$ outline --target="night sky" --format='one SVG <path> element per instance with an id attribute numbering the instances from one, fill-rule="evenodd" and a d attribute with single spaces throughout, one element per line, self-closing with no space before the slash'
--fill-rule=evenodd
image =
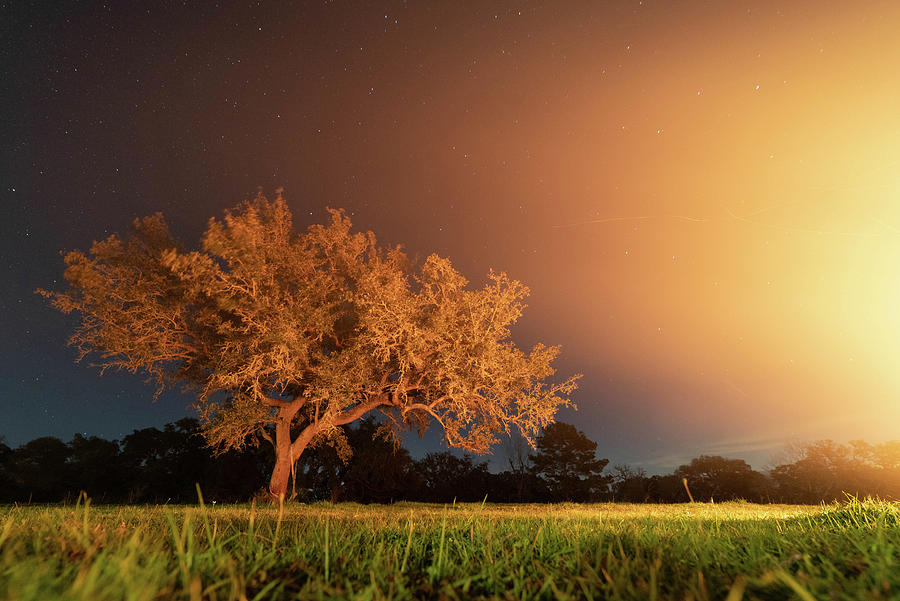
<path id="1" fill-rule="evenodd" d="M 88 249 L 92 241 L 127 229 L 134 218 L 162 211 L 179 239 L 195 247 L 208 219 L 263 190 L 283 189 L 300 228 L 327 220 L 326 207 L 345 208 L 357 226 L 421 259 L 433 252 L 448 256 L 471 281 L 480 284 L 491 267 L 530 285 L 529 307 L 514 334 L 519 344 L 561 344 L 560 372 L 586 374 L 575 397 L 580 409 L 559 414 L 598 442 L 600 455 L 662 471 L 703 453 L 741 457 L 763 468 L 786 443 L 819 438 L 882 440 L 900 438 L 900 42 L 900 2 L 639 1 L 519 2 L 104 3 L 0 3 L 0 255 L 4 276 L 0 296 L 0 434 L 12 447 L 43 434 L 69 439 L 76 431 L 117 439 L 137 428 L 161 425 L 189 414 L 190 397 L 173 392 L 152 404 L 153 386 L 125 373 L 101 376 L 64 344 L 74 324 L 32 293 L 35 288 L 62 289 L 62 250 Z M 414 453 L 437 448 L 434 436 L 413 446 Z"/>

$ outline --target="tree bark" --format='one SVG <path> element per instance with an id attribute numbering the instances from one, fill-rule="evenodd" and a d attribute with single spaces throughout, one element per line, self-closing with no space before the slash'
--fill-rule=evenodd
<path id="1" fill-rule="evenodd" d="M 276 446 L 276 459 L 269 485 L 269 494 L 273 501 L 277 501 L 287 498 L 287 490 L 292 467 L 289 453 L 290 445 L 286 442 L 285 444 Z M 280 446 L 284 447 L 283 451 Z"/>
<path id="2" fill-rule="evenodd" d="M 303 400 L 296 400 L 280 408 L 278 419 L 276 424 L 274 445 L 275 449 L 275 464 L 269 484 L 269 494 L 272 501 L 277 502 L 287 498 L 287 489 L 293 466 L 302 452 L 303 448 L 292 452 L 291 423 L 302 405 Z"/>

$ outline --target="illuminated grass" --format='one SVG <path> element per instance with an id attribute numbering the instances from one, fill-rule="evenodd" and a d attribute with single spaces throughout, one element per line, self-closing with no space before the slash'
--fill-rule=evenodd
<path id="1" fill-rule="evenodd" d="M 329 505 L 270 507 L 227 506 L 127 507 L 0 507 L 0 598 L 13 600 L 306 599 L 434 599 L 483 598 L 512 599 L 900 599 L 900 506 L 893 503 L 855 502 L 824 507 L 743 504 L 641 505 L 455 505 L 398 504 L 393 506 Z"/>

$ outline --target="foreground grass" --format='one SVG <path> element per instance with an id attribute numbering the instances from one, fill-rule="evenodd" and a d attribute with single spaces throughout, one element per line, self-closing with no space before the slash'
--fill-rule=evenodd
<path id="1" fill-rule="evenodd" d="M 395 599 L 729 599 L 900 599 L 900 505 L 870 501 L 829 506 L 764 506 L 740 503 L 675 505 L 454 505 L 397 504 L 392 506 L 330 505 L 287 505 L 283 508 L 238 506 L 116 507 L 0 507 L 0 598 L 12 600 L 122 600 Z"/>

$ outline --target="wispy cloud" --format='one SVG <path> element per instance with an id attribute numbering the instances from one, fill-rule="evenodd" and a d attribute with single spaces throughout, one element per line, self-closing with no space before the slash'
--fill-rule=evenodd
<path id="1" fill-rule="evenodd" d="M 696 448 L 686 452 L 669 453 L 649 459 L 644 463 L 651 468 L 672 468 L 689 463 L 692 459 L 702 455 L 718 455 L 726 457 L 745 459 L 752 464 L 759 465 L 761 461 L 766 461 L 772 456 L 783 450 L 792 440 L 784 436 L 760 435 L 761 436 L 728 438 L 700 445 Z"/>

